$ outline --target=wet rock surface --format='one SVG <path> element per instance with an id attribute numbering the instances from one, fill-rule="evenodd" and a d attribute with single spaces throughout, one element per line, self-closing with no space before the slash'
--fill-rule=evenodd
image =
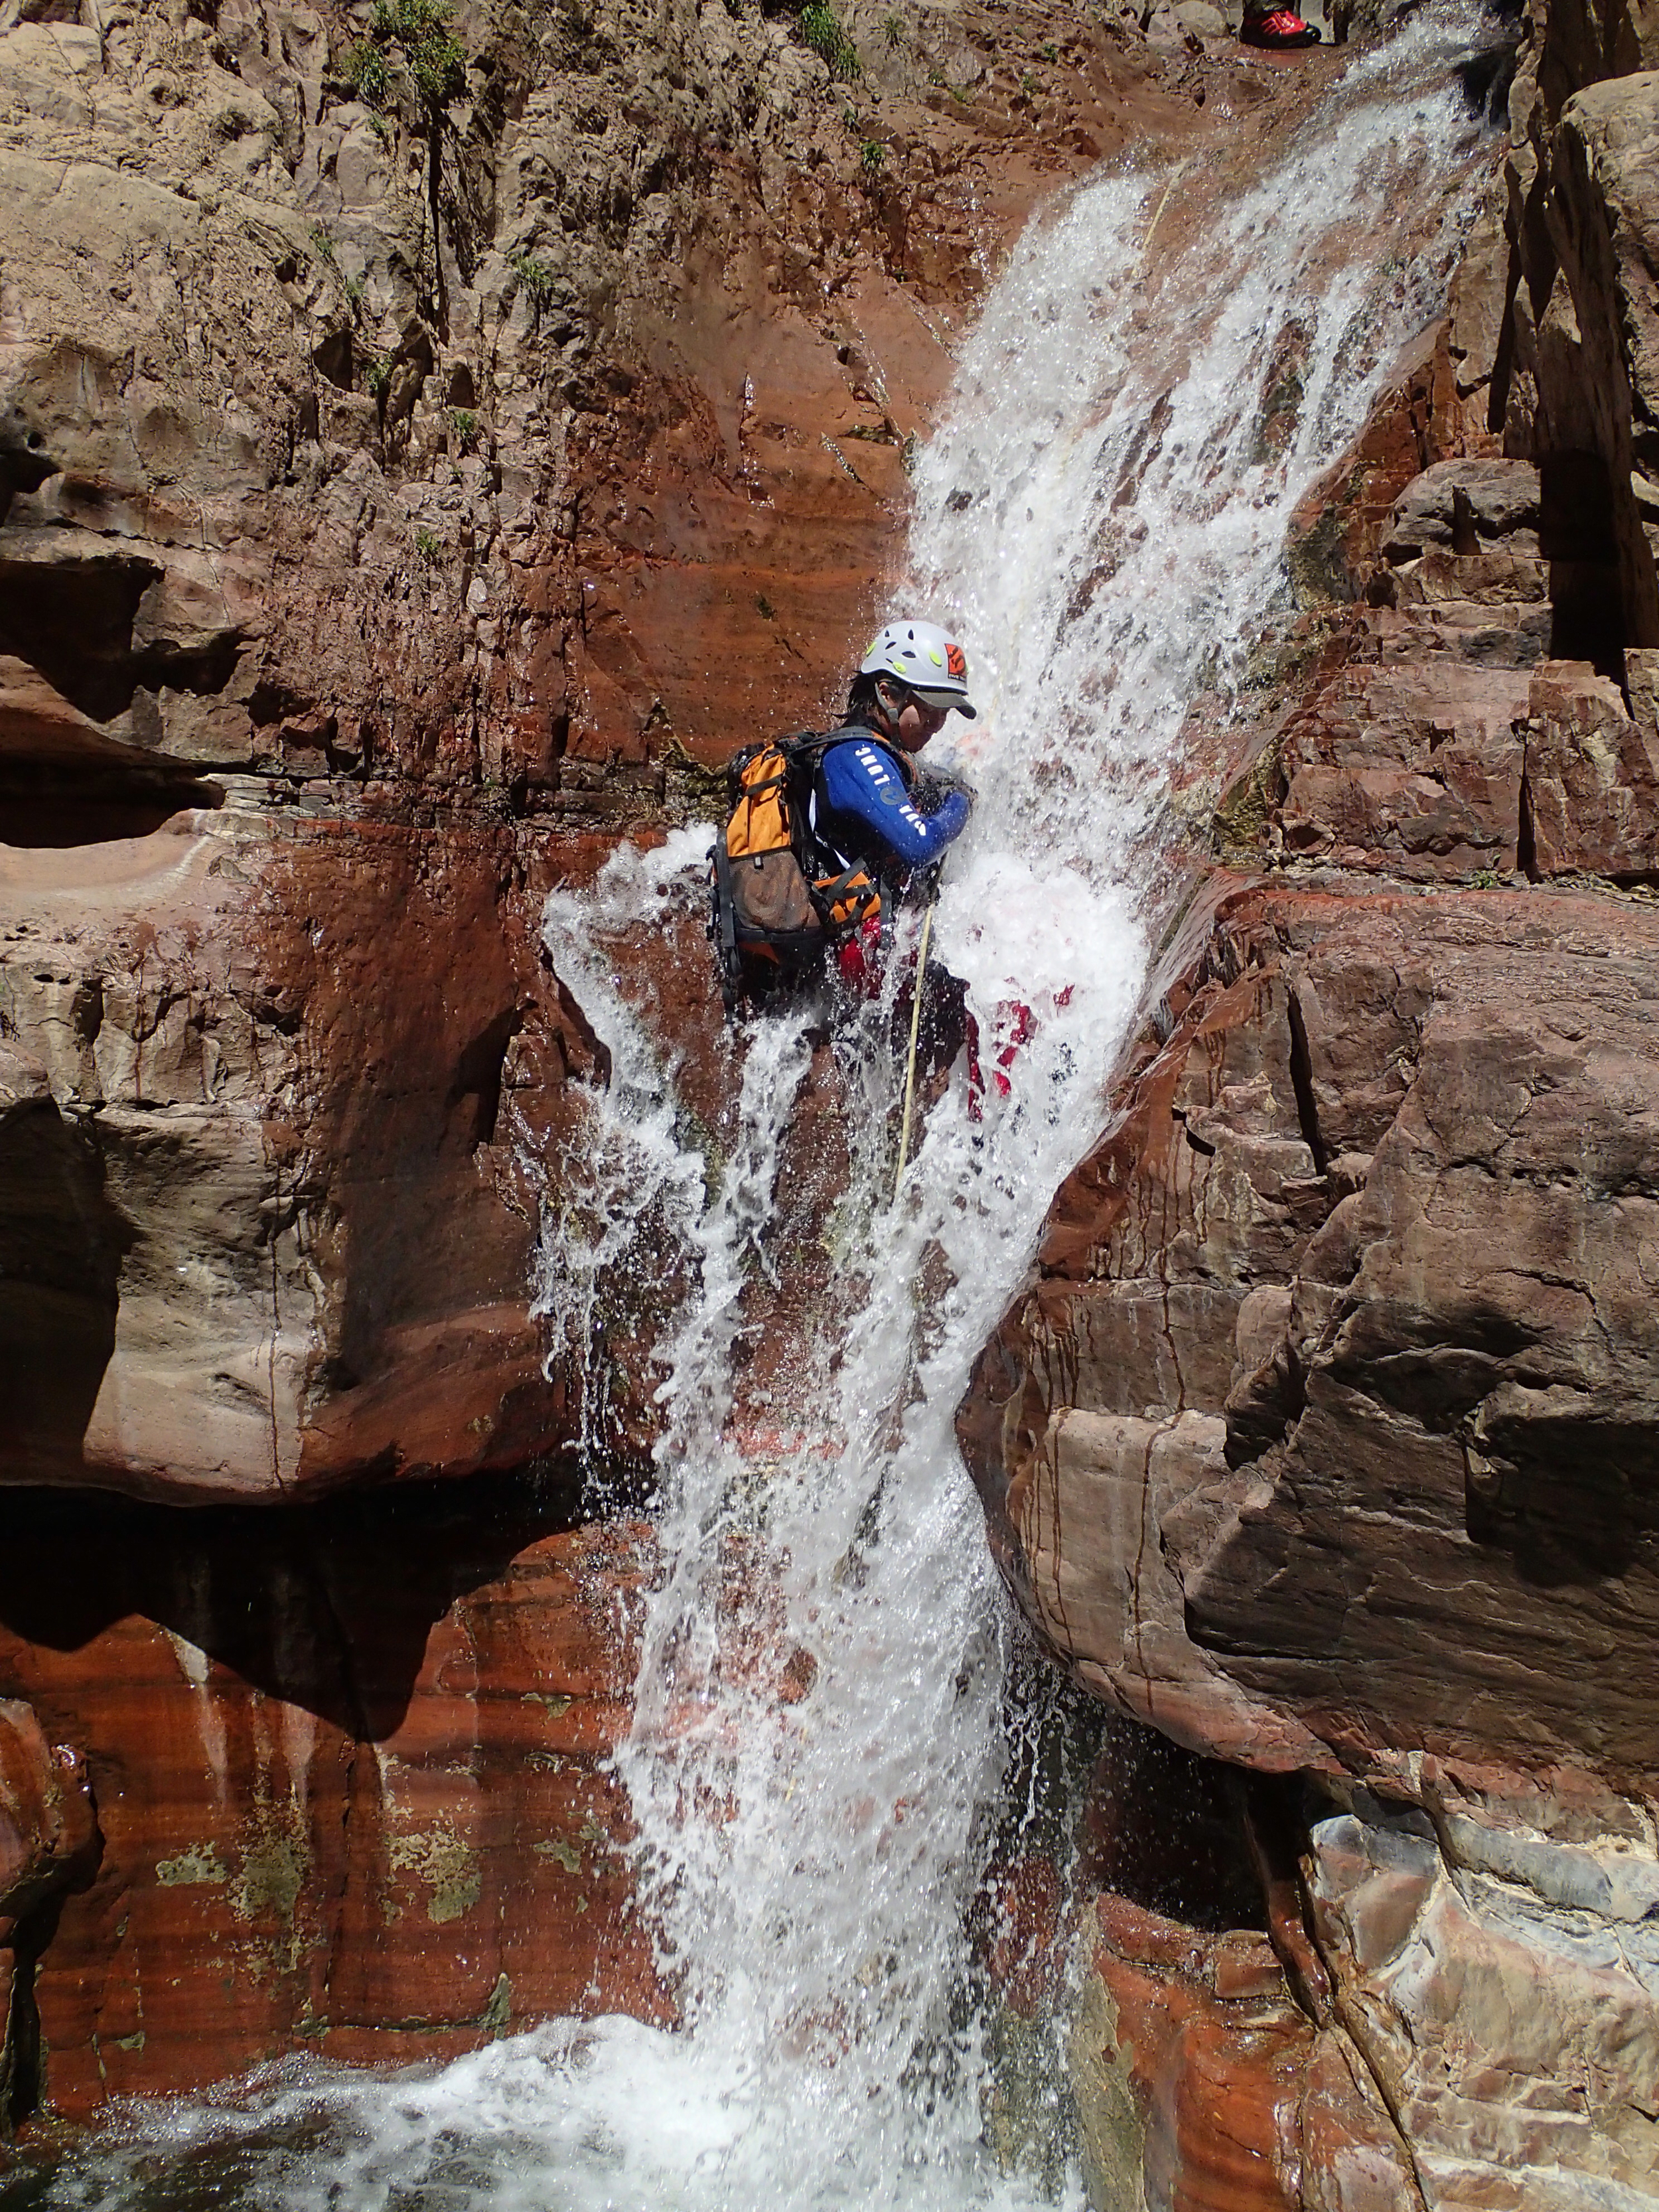
<path id="1" fill-rule="evenodd" d="M 1054 1202 L 1031 1280 L 984 1354 L 958 1425 L 1005 1575 L 1046 1644 L 1119 1713 L 1290 1792 L 1256 1841 L 1270 1936 L 1299 2025 L 1278 2063 L 1242 2015 L 1230 2026 L 1192 1913 L 1138 1920 L 1133 1885 L 1107 1873 L 1082 1946 L 1087 1972 L 1073 2054 L 1102 2203 L 1121 2185 L 1162 2203 L 1331 2204 L 1651 2203 L 1659 2036 L 1644 1903 L 1655 1880 L 1656 1352 L 1643 1255 L 1655 1190 L 1653 560 L 1646 513 L 1648 23 L 1535 9 L 1522 50 L 1502 204 L 1474 228 L 1445 328 L 1322 505 L 1311 501 L 1291 561 L 1305 630 L 1273 714 L 1223 748 L 1210 853 L 1188 846 L 1137 1040 L 1098 1144 Z M 1226 2115 L 1215 2052 L 1264 2057 L 1249 2112 L 1178 2155 L 1183 2098 Z M 1218 2168 L 1247 2140 L 1259 2149 L 1247 2182 Z"/>
<path id="2" fill-rule="evenodd" d="M 102 1842 L 84 1761 L 76 1749 L 48 1741 L 39 1716 L 26 1701 L 9 1698 L 0 1701 L 0 2136 L 31 2112 L 37 2094 L 41 2060 L 41 2034 L 35 1976 L 37 1963 L 56 1929 L 67 1892 L 87 1887 L 100 1860 Z"/>
<path id="3" fill-rule="evenodd" d="M 351 1497 L 316 1509 L 177 1510 L 35 1490 L 15 1497 L 0 1579 L 0 1665 L 33 1705 L 8 1705 L 34 1767 L 20 1819 L 29 1897 L 76 1874 L 33 1985 L 40 2031 L 13 2063 L 15 2112 L 82 2113 L 111 2095 L 195 2087 L 289 2050 L 344 2059 L 444 2057 L 550 2014 L 672 2013 L 632 1907 L 626 1799 L 603 1765 L 627 1721 L 641 1591 L 655 1566 L 647 1532 L 634 1524 L 573 1526 L 572 1498 L 507 1481 Z M 82 1763 L 70 1780 L 42 1770 L 41 1731 L 71 1730 Z M 72 1590 L 38 1571 L 59 1547 L 82 1561 Z M 88 1784 L 96 1802 L 100 1852 L 88 1863 Z M 0 1911 L 23 1907 L 6 1857 Z"/>
<path id="4" fill-rule="evenodd" d="M 8 2030 L 6 2113 L 83 2113 L 112 2095 L 197 2085 L 296 2048 L 362 2059 L 446 2055 L 549 2014 L 665 2008 L 631 1917 L 619 1798 L 597 1764 L 621 1727 L 632 1595 L 650 1567 L 630 1534 L 580 1530 L 577 1462 L 636 1490 L 653 1435 L 651 1313 L 604 1319 L 605 1368 L 624 1385 L 599 1409 L 532 1308 L 547 1163 L 579 1134 L 605 1054 L 540 941 L 547 890 L 589 880 L 619 834 L 648 836 L 710 805 L 706 769 L 755 731 L 823 720 L 897 558 L 911 452 L 947 383 L 951 345 L 1035 199 L 1132 142 L 1170 146 L 1287 99 L 1269 72 L 1046 6 L 847 11 L 861 69 L 838 78 L 789 23 L 744 9 L 456 9 L 451 51 L 399 9 L 141 5 L 86 12 L 24 3 L 0 20 L 0 1682 L 82 1759 L 99 1802 L 102 1858 L 51 1841 L 41 1789 L 20 1782 L 16 1976 L 38 1978 L 40 2025 Z M 701 942 L 651 967 L 663 1014 L 708 1026 Z"/>

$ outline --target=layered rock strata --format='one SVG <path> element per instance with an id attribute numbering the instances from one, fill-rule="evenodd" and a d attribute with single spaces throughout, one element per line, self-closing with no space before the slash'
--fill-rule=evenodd
<path id="1" fill-rule="evenodd" d="M 3 2124 L 37 2106 L 82 2113 L 112 2094 L 184 2087 L 298 2047 L 364 2058 L 447 2053 L 548 2013 L 665 2008 L 632 1918 L 621 1808 L 597 1764 L 620 1728 L 641 1559 L 632 1537 L 577 1528 L 579 1461 L 637 1486 L 650 1448 L 653 1307 L 601 1317 L 603 1359 L 551 1342 L 533 1308 L 538 1248 L 605 1054 L 541 940 L 548 890 L 587 880 L 620 832 L 647 837 L 708 801 L 704 769 L 754 730 L 819 720 L 877 604 L 907 502 L 907 458 L 948 379 L 951 343 L 1035 197 L 1129 142 L 1172 143 L 1290 93 L 1162 27 L 1160 48 L 1048 6 L 851 9 L 835 70 L 784 21 L 720 4 L 522 12 L 466 3 L 447 28 L 418 9 L 9 1 L 0 16 L 0 1683 L 85 1762 L 102 1850 L 53 1838 L 42 1782 L 18 1780 L 8 1947 L 40 2009 L 9 2033 Z M 703 948 L 650 948 L 661 1016 L 710 1028 Z M 713 1123 L 723 1070 L 717 1043 L 690 1084 Z M 586 1369 L 623 1382 L 584 1403 Z"/>
<path id="2" fill-rule="evenodd" d="M 344 2059 L 442 2057 L 549 2014 L 619 2010 L 671 2018 L 646 1932 L 632 1915 L 627 1803 L 604 1762 L 627 1724 L 640 1603 L 655 1559 L 642 1528 L 572 1526 L 569 1496 L 477 1480 L 348 1498 L 313 1509 L 174 1510 L 34 1491 L 14 1498 L 0 1579 L 0 1668 L 29 1698 L 34 1735 L 71 1730 L 81 1762 L 58 1788 L 57 1832 L 36 1811 L 33 1896 L 54 1870 L 79 1881 L 27 1958 L 39 2033 L 15 2043 L 12 2113 L 82 2112 L 113 2094 L 191 2087 L 289 2050 Z M 32 1565 L 61 1547 L 81 1563 L 70 1592 Z M 90 1810 L 70 1790 L 94 1777 L 99 1849 L 88 1861 Z M 9 1872 L 0 1910 L 21 1911 Z"/>
<path id="3" fill-rule="evenodd" d="M 1659 748 L 1647 466 L 1649 79 L 1642 18 L 1566 19 L 1536 12 L 1515 85 L 1508 207 L 1476 229 L 1437 356 L 1413 477 L 1385 422 L 1304 523 L 1291 562 L 1306 614 L 1277 713 L 1219 767 L 1211 853 L 1191 849 L 1106 1134 L 1056 1198 L 1030 1282 L 983 1357 L 959 1424 L 1004 1571 L 1045 1642 L 1098 1697 L 1195 1752 L 1281 1781 L 1277 1844 L 1258 1850 L 1288 2039 L 1243 2014 L 1225 2027 L 1211 1954 L 1179 1912 L 1149 1928 L 1109 1883 L 1092 1911 L 1074 2057 L 1103 2203 L 1118 2180 L 1160 2203 L 1646 2205 L 1659 2163 L 1659 1966 L 1650 1936 L 1656 1885 L 1656 1375 L 1648 1225 L 1659 1196 L 1651 970 Z M 1192 2125 L 1217 2042 L 1234 2055 L 1278 2049 L 1285 2069 L 1209 2147 Z M 1214 2166 L 1224 2138 L 1255 2147 L 1231 2176 Z M 1318 2104 L 1340 2081 L 1346 2118 Z"/>
<path id="4" fill-rule="evenodd" d="M 586 830 L 653 826 L 707 795 L 695 775 L 755 728 L 817 720 L 873 602 L 906 498 L 906 455 L 948 376 L 950 337 L 1034 194 L 1127 138 L 1198 115 L 1097 27 L 953 9 L 893 35 L 871 19 L 832 70 L 779 22 L 719 6 L 525 21 L 480 5 L 444 27 L 404 9 L 172 9 L 148 3 L 77 22 L 53 5 L 12 6 L 0 22 L 0 1236 L 21 1389 L 0 1411 L 0 1481 L 88 1481 L 148 1496 L 293 1498 L 343 1481 L 498 1468 L 556 1456 L 580 1431 L 580 1411 L 527 1308 L 541 1195 L 520 1170 L 580 1116 L 565 1084 L 594 1072 L 592 1042 L 538 941 L 540 898 L 596 864 Z"/>
<path id="5" fill-rule="evenodd" d="M 539 1335 L 526 1308 L 537 1214 L 512 1148 L 558 1126 L 566 1074 L 592 1063 L 538 951 L 537 887 L 523 880 L 507 828 L 274 823 L 230 809 L 180 813 L 146 836 L 0 854 L 9 922 L 0 953 L 0 1010 L 6 1029 L 0 1127 L 1 1306 L 19 1380 L 0 1413 L 7 1480 L 83 1482 L 171 1498 L 293 1498 L 345 1480 L 514 1466 L 555 1451 L 570 1432 L 562 1387 L 543 1380 Z"/>

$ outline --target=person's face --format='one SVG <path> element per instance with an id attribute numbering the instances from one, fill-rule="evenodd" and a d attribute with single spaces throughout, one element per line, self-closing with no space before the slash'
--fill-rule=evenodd
<path id="1" fill-rule="evenodd" d="M 930 706 L 908 691 L 897 691 L 885 702 L 890 733 L 902 750 L 910 755 L 921 751 L 943 726 L 950 709 Z"/>

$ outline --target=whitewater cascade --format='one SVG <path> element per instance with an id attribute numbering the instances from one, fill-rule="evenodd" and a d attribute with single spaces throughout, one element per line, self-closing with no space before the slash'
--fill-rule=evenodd
<path id="1" fill-rule="evenodd" d="M 1222 714 L 1283 599 L 1289 514 L 1360 430 L 1401 349 L 1436 312 L 1468 213 L 1480 133 L 1453 76 L 1479 32 L 1466 12 L 1419 16 L 1388 49 L 1354 59 L 1316 112 L 1224 206 L 1199 174 L 1109 173 L 1032 225 L 964 351 L 948 422 L 919 462 L 909 583 L 892 604 L 936 616 L 967 641 L 983 721 L 939 747 L 981 790 L 972 825 L 951 859 L 935 925 L 935 955 L 963 978 L 992 1052 L 1015 996 L 1034 1010 L 1036 1033 L 975 1125 L 960 1070 L 929 1111 L 896 1195 L 890 1004 L 835 1032 L 853 1170 L 821 1267 L 836 1279 L 763 1394 L 739 1385 L 746 1284 L 784 1263 L 768 1243 L 781 1146 L 811 1060 L 810 1009 L 755 1022 L 733 1050 L 736 1136 L 718 1158 L 684 1125 L 673 1040 L 657 1034 L 620 948 L 640 924 L 696 928 L 708 824 L 613 858 L 590 893 L 556 892 L 545 918 L 552 959 L 610 1057 L 544 1239 L 542 1308 L 597 1391 L 595 1304 L 635 1273 L 678 1286 L 660 1389 L 660 1586 L 649 1601 L 632 1732 L 617 1758 L 638 1823 L 640 1893 L 683 2014 L 672 2033 L 622 2020 L 557 2023 L 419 2078 L 291 2075 L 244 2102 L 146 2112 L 57 2173 L 46 2203 L 113 2206 L 185 2145 L 240 2144 L 237 2202 L 262 2205 L 768 2208 L 1009 2206 L 1077 2195 L 1076 2178 L 1000 2164 L 984 2129 L 988 2033 L 964 1923 L 985 1866 L 1011 1750 L 1003 1677 L 1015 1634 L 951 1428 L 971 1364 L 1021 1279 L 1054 1188 L 1092 1140 L 1146 966 L 1160 828 L 1195 704 Z"/>

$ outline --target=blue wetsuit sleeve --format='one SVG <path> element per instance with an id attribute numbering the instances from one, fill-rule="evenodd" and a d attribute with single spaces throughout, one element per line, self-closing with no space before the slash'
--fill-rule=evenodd
<path id="1" fill-rule="evenodd" d="M 959 792 L 949 792 L 936 812 L 925 816 L 915 807 L 899 771 L 879 745 L 850 740 L 830 748 L 822 758 L 821 781 L 825 800 L 833 813 L 852 817 L 872 832 L 905 866 L 912 868 L 933 863 L 967 824 L 970 811 L 969 801 Z"/>

